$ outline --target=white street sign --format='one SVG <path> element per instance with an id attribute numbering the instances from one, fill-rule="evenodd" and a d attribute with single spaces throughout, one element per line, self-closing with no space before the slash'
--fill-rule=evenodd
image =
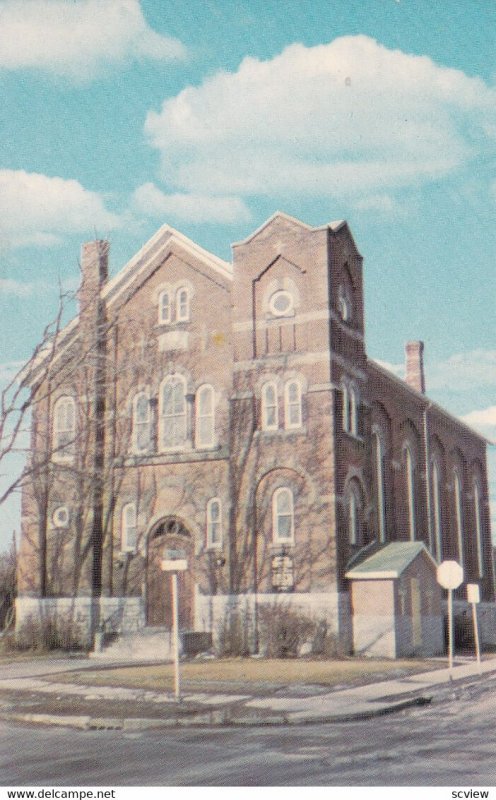
<path id="1" fill-rule="evenodd" d="M 444 588 L 450 590 L 457 589 L 463 581 L 464 576 L 463 569 L 456 561 L 444 561 L 437 567 L 437 582 Z"/>
<path id="2" fill-rule="evenodd" d="M 161 569 L 164 571 L 170 571 L 174 572 L 183 571 L 187 570 L 187 559 L 165 559 L 161 561 Z"/>
<path id="3" fill-rule="evenodd" d="M 467 601 L 470 603 L 480 603 L 480 589 L 478 584 L 467 584 L 466 588 L 467 592 Z"/>

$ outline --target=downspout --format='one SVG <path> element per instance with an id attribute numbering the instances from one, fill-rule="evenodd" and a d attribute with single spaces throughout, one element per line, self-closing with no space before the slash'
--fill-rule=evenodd
<path id="1" fill-rule="evenodd" d="M 427 526 L 429 542 L 429 546 L 431 553 L 434 553 L 432 537 L 432 516 L 431 512 L 432 506 L 431 495 L 430 454 L 429 441 L 428 418 L 428 411 L 432 406 L 432 402 L 429 402 L 423 412 L 424 453 L 425 463 L 426 502 L 427 510 Z"/>

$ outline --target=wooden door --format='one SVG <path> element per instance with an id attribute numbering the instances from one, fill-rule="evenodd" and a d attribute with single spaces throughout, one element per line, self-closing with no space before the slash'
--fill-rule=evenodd
<path id="1" fill-rule="evenodd" d="M 179 523 L 163 523 L 150 538 L 148 550 L 147 589 L 147 625 L 164 627 L 168 629 L 172 629 L 172 606 L 171 573 L 162 571 L 161 564 L 165 551 L 171 549 L 185 551 L 188 562 L 188 570 L 178 573 L 178 595 L 179 629 L 183 631 L 192 630 L 193 624 L 193 583 L 191 571 L 192 555 L 191 536 Z"/>

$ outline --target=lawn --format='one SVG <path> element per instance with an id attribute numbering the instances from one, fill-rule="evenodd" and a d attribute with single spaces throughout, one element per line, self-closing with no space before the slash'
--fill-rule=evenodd
<path id="1" fill-rule="evenodd" d="M 232 658 L 190 662 L 181 664 L 181 675 L 183 683 L 195 684 L 195 688 L 199 688 L 199 684 L 222 685 L 229 684 L 234 690 L 244 684 L 279 686 L 302 684 L 323 685 L 329 687 L 356 685 L 446 667 L 444 660 L 434 661 L 412 659 L 395 661 L 375 659 L 312 660 Z M 174 675 L 172 663 L 155 665 L 117 667 L 75 671 L 51 676 L 52 680 L 89 685 L 129 687 L 152 690 L 172 689 Z"/>

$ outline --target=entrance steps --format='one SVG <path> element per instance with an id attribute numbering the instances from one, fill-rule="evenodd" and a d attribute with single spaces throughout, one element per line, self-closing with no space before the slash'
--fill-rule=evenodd
<path id="1" fill-rule="evenodd" d="M 123 661 L 162 661 L 173 660 L 172 637 L 172 632 L 164 628 L 152 628 L 148 627 L 133 633 L 121 634 L 114 640 L 104 645 L 100 651 L 95 650 L 90 654 L 91 658 L 102 660 Z"/>

